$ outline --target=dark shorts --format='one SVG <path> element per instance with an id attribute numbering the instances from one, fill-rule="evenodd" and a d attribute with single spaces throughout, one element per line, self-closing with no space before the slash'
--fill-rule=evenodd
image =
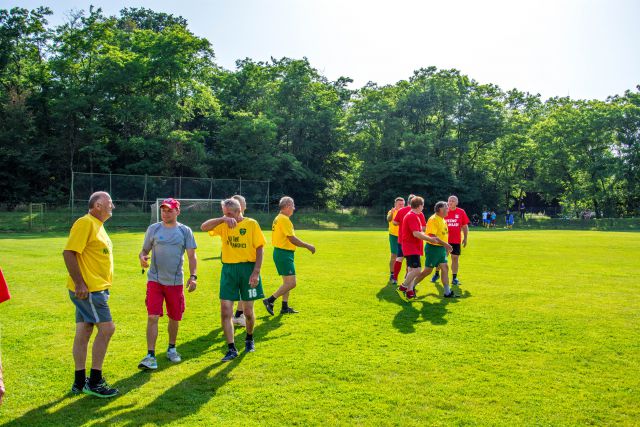
<path id="1" fill-rule="evenodd" d="M 251 301 L 264 298 L 261 278 L 259 276 L 259 281 L 257 287 L 253 288 L 249 285 L 249 279 L 255 266 L 255 262 L 223 264 L 220 279 L 220 291 L 219 295 L 221 300 L 238 301 Z"/>
<path id="2" fill-rule="evenodd" d="M 450 243 L 453 249 L 451 253 L 451 255 L 461 255 L 461 244 L 459 243 Z"/>
<path id="3" fill-rule="evenodd" d="M 390 234 L 389 233 L 390 252 L 397 255 L 398 251 L 398 237 Z"/>
<path id="4" fill-rule="evenodd" d="M 398 242 L 396 255 L 401 258 L 404 257 L 401 244 Z"/>
<path id="5" fill-rule="evenodd" d="M 288 276 L 296 274 L 294 262 L 294 258 L 295 252 L 291 250 L 287 250 L 279 248 L 274 248 L 273 253 L 273 259 L 279 276 Z"/>
<path id="6" fill-rule="evenodd" d="M 409 255 L 405 256 L 406 261 L 409 268 L 420 268 L 421 266 L 421 262 L 420 255 Z"/>
<path id="7" fill-rule="evenodd" d="M 69 290 L 69 295 L 76 308 L 75 317 L 77 323 L 96 323 L 111 322 L 112 318 L 108 304 L 109 295 L 109 290 L 91 292 L 88 294 L 88 298 L 83 300 L 76 297 L 75 293 Z"/>

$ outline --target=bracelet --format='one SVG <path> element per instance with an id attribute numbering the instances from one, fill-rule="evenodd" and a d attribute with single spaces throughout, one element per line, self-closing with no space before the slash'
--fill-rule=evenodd
<path id="1" fill-rule="evenodd" d="M 192 279 L 197 280 L 197 275 L 193 274 L 189 276 L 191 277 L 189 278 L 194 278 Z"/>

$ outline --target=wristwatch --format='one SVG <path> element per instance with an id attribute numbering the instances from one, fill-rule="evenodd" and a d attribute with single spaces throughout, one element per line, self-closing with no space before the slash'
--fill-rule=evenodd
<path id="1" fill-rule="evenodd" d="M 197 275 L 193 274 L 189 276 L 191 277 L 189 278 L 194 278 L 192 279 L 197 280 Z"/>

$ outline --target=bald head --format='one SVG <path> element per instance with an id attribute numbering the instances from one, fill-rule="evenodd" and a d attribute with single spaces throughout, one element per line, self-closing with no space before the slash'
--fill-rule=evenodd
<path id="1" fill-rule="evenodd" d="M 92 209 L 96 207 L 96 203 L 102 200 L 103 199 L 110 199 L 110 195 L 106 192 L 102 191 L 97 191 L 99 192 L 95 192 L 90 196 L 88 205 L 89 209 Z"/>

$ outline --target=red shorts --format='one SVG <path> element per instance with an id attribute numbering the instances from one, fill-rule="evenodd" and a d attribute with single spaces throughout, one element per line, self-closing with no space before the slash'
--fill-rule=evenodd
<path id="1" fill-rule="evenodd" d="M 163 316 L 163 301 L 166 301 L 167 314 L 170 319 L 180 321 L 185 309 L 185 301 L 184 297 L 183 286 L 165 286 L 153 281 L 148 281 L 147 286 L 146 303 L 148 315 L 154 315 Z"/>

